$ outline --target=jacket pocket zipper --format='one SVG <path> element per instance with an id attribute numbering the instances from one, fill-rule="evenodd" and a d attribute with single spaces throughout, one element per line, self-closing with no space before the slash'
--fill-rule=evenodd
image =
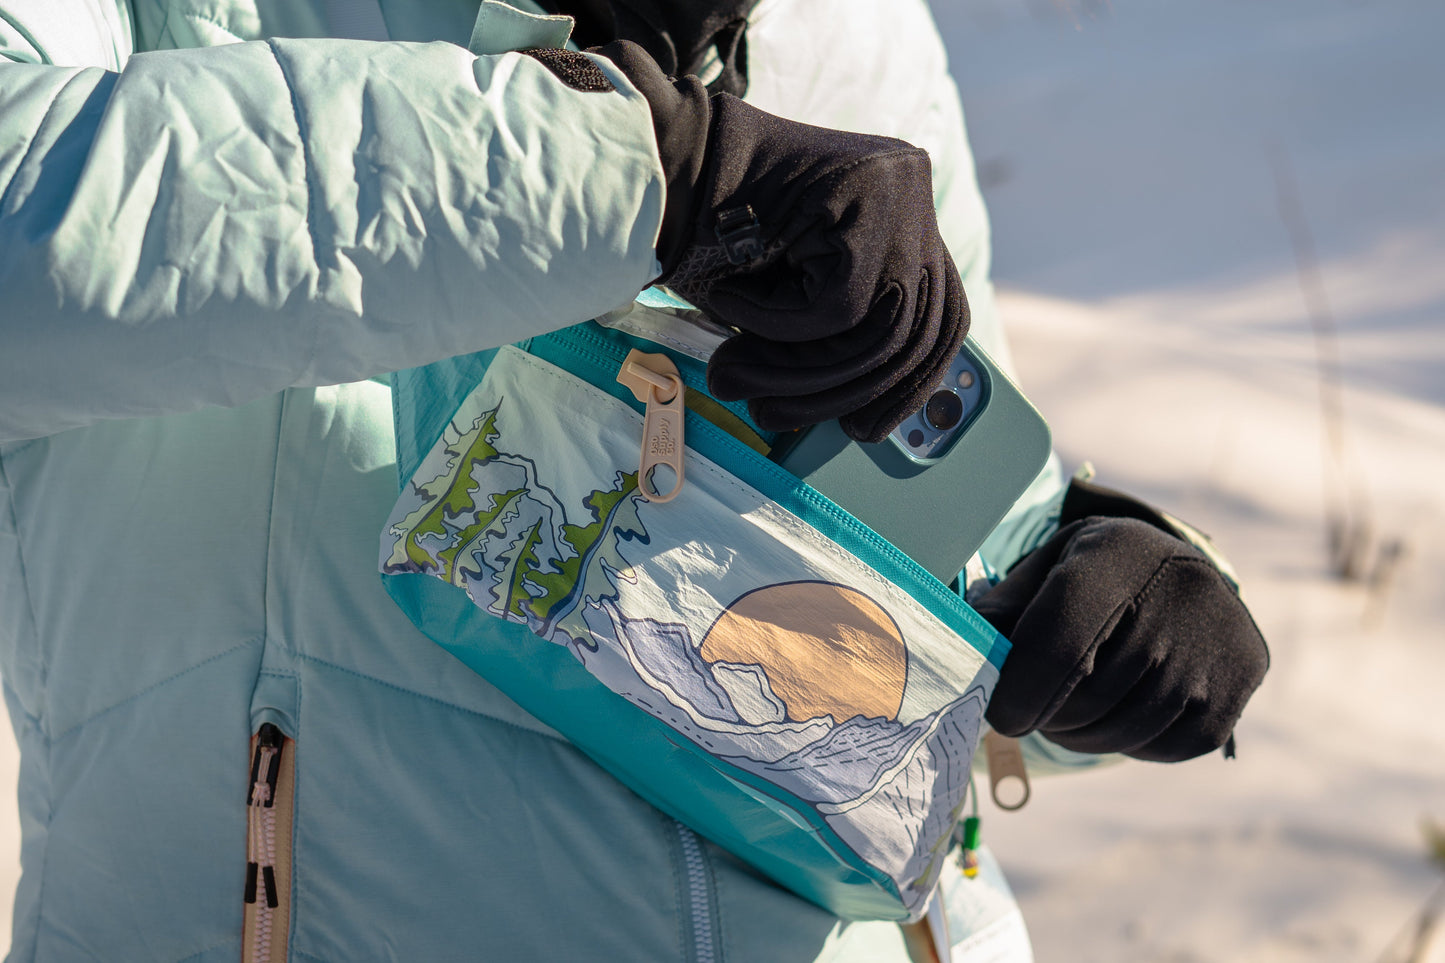
<path id="1" fill-rule="evenodd" d="M 247 798 L 247 863 L 244 894 L 243 963 L 286 963 L 290 922 L 290 881 L 292 804 L 294 796 L 294 744 L 272 723 L 262 725 L 253 740 Z"/>
<path id="2" fill-rule="evenodd" d="M 719 943 L 715 883 L 699 836 L 682 822 L 673 820 L 682 859 L 684 898 L 687 905 L 686 916 L 689 932 L 684 949 L 687 963 L 721 963 L 722 956 Z"/>

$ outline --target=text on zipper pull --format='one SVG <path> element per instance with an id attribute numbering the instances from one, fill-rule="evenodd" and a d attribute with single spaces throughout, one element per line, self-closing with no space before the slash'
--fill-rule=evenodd
<path id="1" fill-rule="evenodd" d="M 646 406 L 637 487 L 645 499 L 651 502 L 668 502 L 679 494 L 683 486 L 685 390 L 675 365 L 665 354 L 646 353 L 633 349 L 624 360 L 616 380 L 630 389 L 636 398 Z M 660 465 L 672 471 L 674 481 L 670 491 L 660 492 L 654 488 L 654 472 Z"/>

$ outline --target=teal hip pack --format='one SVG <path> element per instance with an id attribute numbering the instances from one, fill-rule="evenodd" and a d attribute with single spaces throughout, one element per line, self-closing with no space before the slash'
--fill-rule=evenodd
<path id="1" fill-rule="evenodd" d="M 738 409 L 706 397 L 703 364 L 652 345 L 591 322 L 522 343 L 396 374 L 393 383 L 401 493 L 382 536 L 380 563 L 387 590 L 421 630 L 647 800 L 804 897 L 844 918 L 906 920 L 921 916 L 950 848 L 986 706 L 1009 644 L 954 593 L 849 514 L 767 459 Z M 674 479 L 647 477 L 652 464 L 677 466 Z"/>

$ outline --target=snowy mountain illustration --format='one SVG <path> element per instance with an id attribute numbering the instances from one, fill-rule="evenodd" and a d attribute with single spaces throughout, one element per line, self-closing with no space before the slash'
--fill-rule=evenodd
<path id="1" fill-rule="evenodd" d="M 454 420 L 420 466 L 393 514 L 383 552 L 383 572 L 429 574 L 464 589 L 477 605 L 493 615 L 526 625 L 539 637 L 568 648 L 598 681 L 720 759 L 805 802 L 863 859 L 888 871 L 901 887 L 930 884 L 939 848 L 947 839 L 967 775 L 987 694 L 982 683 L 930 710 L 900 717 L 908 676 L 908 646 L 896 621 L 874 598 L 849 586 L 816 579 L 749 586 L 707 612 L 687 611 L 665 590 L 646 591 L 635 571 L 656 549 L 646 523 L 653 508 L 637 490 L 636 474 L 616 470 L 608 488 L 564 497 L 542 479 L 562 480 L 529 457 L 503 449 L 504 398 L 489 409 Z"/>

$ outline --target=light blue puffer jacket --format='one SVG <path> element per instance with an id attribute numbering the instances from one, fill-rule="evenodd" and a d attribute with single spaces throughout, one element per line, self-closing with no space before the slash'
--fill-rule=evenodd
<path id="1" fill-rule="evenodd" d="M 389 388 L 374 376 L 577 323 L 627 301 L 651 279 L 664 190 L 646 103 L 615 71 L 616 93 L 577 93 L 529 57 L 468 53 L 479 4 L 470 0 L 215 0 L 0 0 L 0 674 L 22 751 L 20 803 L 24 839 L 11 960 L 235 961 L 242 953 L 251 735 L 268 722 L 284 731 L 295 770 L 287 921 L 275 943 L 294 961 L 506 959 L 695 960 L 902 959 L 897 926 L 841 923 L 773 885 L 648 806 L 415 630 L 382 590 L 375 572 L 377 535 L 396 494 Z M 923 0 L 762 0 L 749 35 L 751 102 L 797 120 L 901 136 L 934 153 L 941 225 L 969 289 L 976 336 L 1007 365 L 988 286 L 988 234 L 952 82 Z M 1041 504 L 1058 486 L 1053 472 L 1028 497 Z"/>

